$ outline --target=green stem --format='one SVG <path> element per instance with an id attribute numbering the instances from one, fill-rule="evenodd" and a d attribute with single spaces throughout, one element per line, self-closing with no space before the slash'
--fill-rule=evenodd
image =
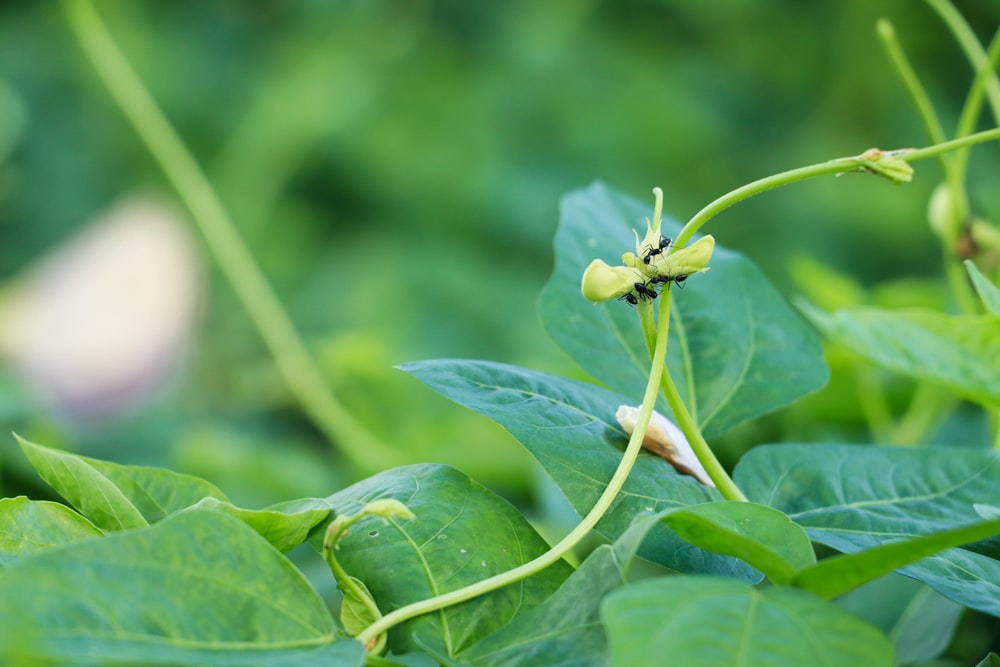
<path id="1" fill-rule="evenodd" d="M 540 556 L 516 568 L 457 590 L 402 607 L 386 615 L 357 635 L 356 639 L 366 644 L 398 624 L 418 616 L 444 608 L 479 596 L 530 576 L 557 562 L 586 536 L 604 516 L 621 490 L 640 452 L 647 428 L 653 412 L 665 364 L 669 322 L 669 297 L 661 302 L 657 335 L 650 373 L 636 425 L 617 469 L 596 503 L 583 520 L 557 544 Z"/>
<path id="2" fill-rule="evenodd" d="M 733 501 L 747 501 L 746 497 L 736 485 L 720 463 L 704 438 L 696 422 L 686 407 L 668 370 L 665 370 L 661 382 L 665 397 L 678 427 L 683 432 L 696 456 L 719 491 L 725 499 Z M 665 293 L 665 299 L 669 294 L 669 288 Z"/>
<path id="3" fill-rule="evenodd" d="M 957 40 L 977 72 L 987 65 L 989 59 L 987 55 L 974 32 L 962 16 L 948 0 L 926 0 L 927 4 L 938 13 Z M 995 120 L 1000 125 L 1000 80 L 995 76 L 990 76 L 985 83 L 986 91 Z"/>
<path id="4" fill-rule="evenodd" d="M 943 395 L 940 389 L 930 384 L 922 383 L 917 386 L 906 411 L 899 419 L 889 442 L 900 445 L 916 445 L 927 436 L 933 426 L 953 404 L 955 400 L 950 397 Z"/>
<path id="5" fill-rule="evenodd" d="M 675 242 L 677 248 L 683 247 L 700 228 L 717 214 L 733 205 L 760 193 L 782 186 L 825 175 L 857 171 L 864 166 L 865 161 L 857 157 L 847 157 L 798 168 L 763 178 L 745 185 L 721 196 L 703 208 L 691 218 L 682 230 Z M 919 149 L 908 150 L 898 156 L 908 162 L 936 156 L 961 148 L 993 140 L 1000 139 L 1000 128 L 996 128 Z"/>
<path id="6" fill-rule="evenodd" d="M 878 35 L 888 56 L 895 67 L 912 98 L 924 123 L 932 142 L 939 143 L 946 141 L 946 136 L 942 125 L 925 90 L 897 40 L 894 26 L 889 20 L 882 18 L 876 24 Z M 946 170 L 948 165 L 943 162 L 943 166 Z"/>
<path id="7" fill-rule="evenodd" d="M 850 365 L 853 372 L 857 389 L 858 402 L 867 421 L 872 436 L 876 442 L 889 442 L 891 438 L 893 419 L 884 391 L 876 376 L 872 367 L 857 360 L 853 359 Z"/>
<path id="8" fill-rule="evenodd" d="M 358 422 L 331 394 L 294 327 L 200 168 L 114 42 L 90 0 L 63 0 L 63 8 L 83 49 L 111 94 L 186 205 L 204 237 L 207 245 L 270 351 L 284 379 L 308 415 L 332 442 L 337 444 L 344 455 L 366 470 L 377 470 L 401 461 L 401 457 Z"/>
<path id="9" fill-rule="evenodd" d="M 998 28 L 989 47 L 986 61 L 980 66 L 961 112 L 955 135 L 959 137 L 968 135 L 974 130 L 982 109 L 987 82 L 996 79 L 995 69 L 1000 61 L 1000 28 Z M 964 180 L 969 151 L 965 149 L 957 152 L 954 162 L 959 175 L 960 180 Z"/>

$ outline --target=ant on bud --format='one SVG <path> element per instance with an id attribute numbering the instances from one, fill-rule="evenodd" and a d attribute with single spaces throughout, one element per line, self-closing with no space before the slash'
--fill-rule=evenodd
<path id="1" fill-rule="evenodd" d="M 659 283 L 666 284 L 672 282 L 676 284 L 682 289 L 684 288 L 684 284 L 688 277 L 688 274 L 678 274 L 671 276 L 670 275 L 664 276 L 656 276 L 651 279 L 651 283 Z"/>
<path id="2" fill-rule="evenodd" d="M 655 288 L 655 283 L 655 279 L 648 283 L 638 282 L 633 283 L 634 287 L 634 291 L 630 291 L 619 298 L 634 306 L 637 305 L 640 299 L 647 299 L 651 300 L 656 299 L 659 295 Z M 654 284 L 654 288 L 649 287 L 650 284 Z"/>
<path id="3" fill-rule="evenodd" d="M 652 258 L 663 253 L 666 248 L 670 247 L 671 243 L 671 239 L 666 237 L 661 236 L 658 247 L 646 246 L 649 250 L 643 255 L 642 259 L 643 263 L 648 265 Z"/>

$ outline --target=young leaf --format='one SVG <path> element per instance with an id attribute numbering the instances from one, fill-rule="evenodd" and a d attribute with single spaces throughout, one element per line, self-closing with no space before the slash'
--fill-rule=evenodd
<path id="1" fill-rule="evenodd" d="M 7 568 L 0 579 L 0 655 L 7 664 L 27 664 L 31 659 L 45 664 L 76 665 L 84 655 L 88 664 L 265 665 L 362 665 L 365 659 L 362 645 L 348 639 L 335 640 L 333 619 L 309 583 L 284 557 L 243 523 L 220 512 L 194 510 L 177 514 L 151 527 L 54 548 Z"/>
<path id="2" fill-rule="evenodd" d="M 105 531 L 116 531 L 142 527 L 149 525 L 141 513 L 117 485 L 91 465 L 89 460 L 84 457 L 34 444 L 18 437 L 18 441 L 24 453 L 41 477 L 64 498 L 97 526 Z"/>
<path id="3" fill-rule="evenodd" d="M 716 246 L 708 274 L 689 279 L 683 292 L 675 291 L 667 364 L 705 436 L 710 437 L 742 422 L 777 409 L 825 385 L 828 373 L 816 335 L 789 307 L 754 264 L 738 254 Z M 649 371 L 649 356 L 634 311 L 624 303 L 614 301 L 595 306 L 580 295 L 580 280 L 586 267 L 596 257 L 615 261 L 623 251 L 634 247 L 633 229 L 643 229 L 652 208 L 599 183 L 564 196 L 555 243 L 556 267 L 539 300 L 541 322 L 559 345 L 593 377 L 630 399 L 625 403 L 637 405 Z M 679 231 L 679 224 L 664 220 L 663 234 L 672 235 Z M 662 400 L 657 409 L 670 415 Z"/>
<path id="4" fill-rule="evenodd" d="M 841 310 L 831 315 L 807 306 L 803 310 L 828 339 L 889 370 L 921 380 L 946 387 L 960 395 L 975 401 L 995 405 L 1000 404 L 1000 317 L 993 315 L 952 315 L 930 310 L 891 311 L 870 307 Z"/>
<path id="5" fill-rule="evenodd" d="M 112 531 L 144 526 L 157 521 L 174 512 L 191 506 L 207 496 L 226 501 L 225 495 L 212 484 L 196 477 L 158 468 L 117 464 L 44 447 L 18 437 L 22 450 L 43 479 L 84 515 L 103 529 Z"/>
<path id="6" fill-rule="evenodd" d="M 995 315 L 1000 315 L 1000 289 L 989 280 L 978 268 L 972 260 L 965 260 L 964 263 L 974 286 L 985 307 L 986 311 Z"/>
<path id="7" fill-rule="evenodd" d="M 214 510 L 224 512 L 244 522 L 256 531 L 282 553 L 286 553 L 304 542 L 313 528 L 330 514 L 329 504 L 323 499 L 303 499 L 270 507 L 263 510 L 250 510 L 237 507 L 228 502 L 212 498 L 205 498 L 192 507 L 199 509 Z"/>
<path id="8" fill-rule="evenodd" d="M 581 517 L 591 509 L 617 468 L 628 439 L 614 415 L 626 399 L 594 385 L 504 364 L 464 360 L 435 360 L 406 364 L 400 367 L 448 398 L 494 419 L 512 433 L 541 464 Z M 719 492 L 677 472 L 669 463 L 653 455 L 641 454 L 616 502 L 595 529 L 611 541 L 619 538 L 639 513 L 649 513 L 722 499 Z M 665 526 L 655 527 L 639 552 L 644 557 L 681 572 L 715 573 L 757 582 L 761 575 L 740 561 L 691 547 Z"/>
<path id="9" fill-rule="evenodd" d="M 799 590 L 779 586 L 758 590 L 743 582 L 706 576 L 672 576 L 632 584 L 609 595 L 602 606 L 602 615 L 607 626 L 612 667 L 661 666 L 668 660 L 672 664 L 705 667 L 730 667 L 734 665 L 766 665 L 770 667 L 800 667 L 804 665 L 864 665 L 868 667 L 890 667 L 895 664 L 892 643 L 873 627 L 830 603 Z"/>
<path id="10" fill-rule="evenodd" d="M 917 537 L 981 521 L 974 505 L 995 497 L 1000 484 L 1000 455 L 994 451 L 963 448 L 916 448 L 837 445 L 785 445 L 758 446 L 747 454 L 734 470 L 734 479 L 749 498 L 786 512 L 792 520 L 804 527 L 811 538 L 846 553 L 855 553 L 894 540 Z M 972 545 L 980 554 L 968 549 L 952 549 L 906 567 L 902 572 L 927 583 L 946 596 L 969 607 L 1000 616 L 1000 546 L 993 540 Z"/>
<path id="11" fill-rule="evenodd" d="M 103 535 L 101 531 L 79 514 L 64 505 L 47 501 L 32 501 L 24 496 L 0 499 L 0 568 L 8 566 L 22 556 L 45 550 L 54 546 Z"/>
<path id="12" fill-rule="evenodd" d="M 713 552 L 734 556 L 755 567 L 776 584 L 789 584 L 797 571 L 815 564 L 816 560 L 811 543 L 804 529 L 791 521 L 784 513 L 756 503 L 723 501 L 692 506 L 664 513 L 662 520 L 683 538 L 690 543 Z"/>
<path id="13" fill-rule="evenodd" d="M 453 468 L 429 463 L 388 470 L 340 491 L 327 499 L 338 515 L 351 515 L 373 500 L 387 498 L 399 499 L 417 517 L 413 520 L 383 519 L 372 515 L 358 520 L 338 543 L 337 560 L 348 574 L 362 580 L 384 615 L 407 604 L 451 591 L 514 568 L 540 555 L 549 548 L 526 520 L 509 503 Z M 555 564 L 536 575 L 461 604 L 408 621 L 389 632 L 389 645 L 395 653 L 422 650 L 414 638 L 418 635 L 453 656 L 532 609 L 554 592 L 572 570 L 566 563 Z M 324 530 L 313 532 L 313 544 L 319 549 Z"/>
<path id="14" fill-rule="evenodd" d="M 659 516 L 643 515 L 612 545 L 602 545 L 593 551 L 580 566 L 550 598 L 509 625 L 488 636 L 459 656 L 463 661 L 481 667 L 512 667 L 516 665 L 543 664 L 549 667 L 569 667 L 602 666 L 607 664 L 605 632 L 599 616 L 600 601 L 610 592 L 626 584 L 628 568 L 645 536 L 659 521 Z"/>
<path id="15" fill-rule="evenodd" d="M 949 548 L 970 543 L 1000 534 L 1000 518 L 900 541 L 885 542 L 876 547 L 857 553 L 832 557 L 798 573 L 794 580 L 795 585 L 825 598 L 835 597 L 886 574 L 929 556 L 939 553 Z"/>
<path id="16" fill-rule="evenodd" d="M 979 663 L 978 663 L 976 667 L 1000 667 L 1000 655 L 995 653 L 991 652 Z"/>

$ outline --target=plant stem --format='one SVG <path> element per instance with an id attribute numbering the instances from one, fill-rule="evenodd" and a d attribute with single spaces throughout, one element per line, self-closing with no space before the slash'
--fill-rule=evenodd
<path id="1" fill-rule="evenodd" d="M 357 635 L 356 639 L 366 644 L 376 637 L 398 624 L 420 615 L 463 602 L 530 576 L 557 562 L 589 533 L 603 517 L 621 490 L 638 456 L 655 404 L 665 364 L 669 328 L 669 297 L 661 301 L 657 336 L 650 373 L 636 425 L 617 469 L 594 506 L 578 525 L 557 544 L 540 556 L 516 568 L 454 591 L 405 606 L 386 615 Z"/>
<path id="2" fill-rule="evenodd" d="M 747 498 L 736 485 L 720 463 L 702 435 L 700 429 L 684 403 L 668 370 L 666 370 L 661 380 L 661 384 L 664 394 L 678 427 L 684 434 L 698 459 L 717 488 L 726 500 L 747 502 Z M 670 290 L 665 290 L 667 299 Z"/>
<path id="3" fill-rule="evenodd" d="M 383 443 L 354 418 L 331 394 L 291 321 L 233 225 L 219 199 L 198 165 L 112 39 L 90 0 L 63 0 L 64 11 L 83 49 L 111 94 L 189 210 L 205 239 L 206 244 L 268 347 L 285 381 L 307 414 L 327 437 L 347 458 L 366 470 L 378 470 L 401 461 L 399 454 Z"/>
<path id="4" fill-rule="evenodd" d="M 691 218 L 681 231 L 674 244 L 678 248 L 684 247 L 695 233 L 714 216 L 733 205 L 760 193 L 782 186 L 824 175 L 857 171 L 864 166 L 864 161 L 857 157 L 846 157 L 815 164 L 783 172 L 754 181 L 721 196 L 703 208 Z M 961 148 L 993 140 L 1000 139 L 1000 128 L 995 128 L 923 148 L 910 150 L 902 153 L 898 156 L 908 162 L 936 156 Z"/>
<path id="5" fill-rule="evenodd" d="M 989 59 L 983 49 L 974 32 L 962 16 L 948 0 L 926 0 L 927 4 L 939 14 L 965 52 L 976 72 L 985 66 Z M 992 76 L 985 81 L 986 90 L 996 123 L 1000 123 L 1000 81 L 996 76 Z"/>
<path id="6" fill-rule="evenodd" d="M 897 40 L 895 29 L 893 25 L 889 20 L 882 18 L 876 23 L 877 33 L 890 60 L 894 65 L 919 112 L 932 142 L 939 143 L 946 141 L 946 136 L 942 125 L 925 90 Z M 947 164 L 942 165 L 947 169 Z"/>

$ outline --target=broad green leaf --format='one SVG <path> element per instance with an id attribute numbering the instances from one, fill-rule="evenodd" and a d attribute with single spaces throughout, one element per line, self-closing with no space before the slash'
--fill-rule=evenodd
<path id="1" fill-rule="evenodd" d="M 0 499 L 0 568 L 8 566 L 22 556 L 45 550 L 55 546 L 103 535 L 101 531 L 79 514 L 62 504 L 46 501 L 33 501 L 24 496 Z"/>
<path id="2" fill-rule="evenodd" d="M 869 583 L 837 599 L 837 604 L 883 631 L 895 643 L 897 663 L 903 665 L 922 664 L 939 656 L 950 644 L 959 622 L 965 611 L 964 607 L 944 597 L 922 582 L 897 574 L 892 574 Z"/>
<path id="3" fill-rule="evenodd" d="M 212 484 L 199 478 L 159 468 L 116 464 L 45 447 L 17 438 L 22 449 L 42 478 L 85 516 L 105 530 L 118 530 L 143 526 L 157 521 L 174 512 L 191 506 L 208 496 L 226 501 L 225 495 Z"/>
<path id="4" fill-rule="evenodd" d="M 674 290 L 667 363 L 689 409 L 707 437 L 785 405 L 825 384 L 828 374 L 817 337 L 791 309 L 754 264 L 738 254 L 717 246 L 708 272 L 689 279 L 684 290 Z M 613 390 L 629 397 L 630 404 L 638 404 L 649 372 L 650 361 L 634 310 L 624 302 L 613 301 L 595 306 L 582 297 L 580 290 L 581 275 L 595 257 L 617 265 L 622 253 L 636 249 L 632 229 L 645 230 L 645 218 L 652 216 L 652 207 L 598 183 L 566 195 L 561 202 L 561 218 L 555 241 L 555 269 L 538 302 L 542 323 L 558 344 L 585 370 Z M 680 225 L 664 220 L 663 234 L 675 237 Z M 662 401 L 658 409 L 666 415 L 670 412 Z"/>
<path id="5" fill-rule="evenodd" d="M 825 598 L 835 597 L 861 585 L 926 557 L 931 556 L 952 547 L 968 544 L 1000 534 L 1000 518 L 900 541 L 884 542 L 880 545 L 854 554 L 841 555 L 830 558 L 799 572 L 794 579 L 795 585 Z"/>
<path id="6" fill-rule="evenodd" d="M 750 499 L 784 511 L 815 540 L 846 553 L 855 553 L 889 541 L 916 537 L 954 528 L 982 520 L 974 506 L 996 498 L 1000 482 L 1000 452 L 967 448 L 916 448 L 819 444 L 811 445 L 784 444 L 755 447 L 735 468 L 734 479 Z M 958 549 L 951 549 L 903 568 L 901 572 L 925 582 L 947 597 L 972 608 L 1000 617 L 1000 546 L 995 539 Z"/>
<path id="7" fill-rule="evenodd" d="M 965 265 L 975 288 L 981 299 L 987 312 L 991 313 L 995 315 L 1000 315 L 1000 289 L 989 280 L 978 268 L 972 260 L 965 260 Z"/>
<path id="8" fill-rule="evenodd" d="M 19 665 L 31 659 L 65 665 L 93 664 L 196 665 L 362 665 L 364 648 L 350 639 L 336 639 L 333 620 L 320 597 L 290 562 L 243 523 L 220 512 L 194 510 L 180 513 L 153 526 L 55 548 L 15 564 L 0 574 L 0 655 Z"/>
<path id="9" fill-rule="evenodd" d="M 286 553 L 306 540 L 312 528 L 328 516 L 330 512 L 330 505 L 323 499 L 305 499 L 279 504 L 263 510 L 250 510 L 237 507 L 225 501 L 214 498 L 205 498 L 192 507 L 199 509 L 214 510 L 224 512 L 244 522 L 256 531 L 282 553 Z"/>
<path id="10" fill-rule="evenodd" d="M 960 395 L 979 402 L 994 404 L 1000 403 L 1000 318 L 996 315 L 950 315 L 936 311 L 917 309 L 890 311 L 872 307 L 842 310 L 829 314 L 810 307 L 802 307 L 804 311 L 827 338 L 884 368 L 914 378 L 946 387 Z"/>
<path id="11" fill-rule="evenodd" d="M 461 659 L 479 667 L 516 667 L 533 664 L 549 667 L 567 667 L 602 666 L 607 664 L 605 631 L 599 616 L 600 601 L 610 592 L 626 584 L 628 568 L 645 536 L 659 521 L 659 515 L 643 515 L 612 545 L 601 545 L 590 554 L 580 566 L 550 598 L 534 609 L 475 645 L 461 655 Z"/>
<path id="12" fill-rule="evenodd" d="M 799 667 L 803 665 L 889 667 L 895 664 L 892 643 L 876 629 L 833 604 L 799 590 L 780 586 L 757 590 L 743 582 L 706 576 L 674 576 L 634 583 L 609 595 L 602 606 L 602 614 L 607 627 L 612 667 L 639 667 L 672 664 L 705 667 L 731 667 L 735 665 L 758 665 L 770 667 Z"/>
<path id="13" fill-rule="evenodd" d="M 406 364 L 401 367 L 446 397 L 494 419 L 512 433 L 541 464 L 579 515 L 584 516 L 593 506 L 619 465 L 628 437 L 614 418 L 617 409 L 627 399 L 593 385 L 504 364 L 463 360 L 435 360 Z M 595 528 L 610 541 L 619 538 L 638 514 L 688 506 L 722 499 L 718 492 L 677 471 L 663 459 L 642 452 L 615 504 Z M 678 571 L 717 573 L 757 582 L 761 575 L 739 561 L 692 547 L 665 526 L 656 527 L 641 549 L 639 555 Z"/>
<path id="14" fill-rule="evenodd" d="M 518 511 L 507 502 L 454 468 L 430 463 L 391 469 L 340 491 L 327 499 L 337 515 L 353 515 L 372 500 L 390 498 L 403 502 L 415 516 L 415 520 L 364 517 L 351 526 L 350 533 L 338 542 L 337 559 L 348 574 L 362 580 L 384 615 L 409 603 L 446 593 L 517 567 L 547 551 L 549 547 Z M 390 649 L 398 653 L 422 650 L 414 638 L 435 642 L 433 647 L 453 656 L 532 609 L 553 593 L 572 570 L 566 563 L 556 564 L 529 578 L 467 602 L 407 622 L 389 632 Z M 314 530 L 313 544 L 319 548 L 324 530 Z"/>
<path id="15" fill-rule="evenodd" d="M 789 584 L 797 571 L 815 564 L 816 560 L 812 545 L 804 529 L 794 523 L 782 512 L 756 503 L 723 501 L 698 505 L 671 511 L 662 518 L 677 534 L 690 543 L 713 552 L 737 557 L 758 569 L 773 582 L 779 584 Z"/>
<path id="16" fill-rule="evenodd" d="M 979 663 L 978 663 L 976 667 L 1000 667 L 1000 655 L 995 653 L 991 652 Z"/>

